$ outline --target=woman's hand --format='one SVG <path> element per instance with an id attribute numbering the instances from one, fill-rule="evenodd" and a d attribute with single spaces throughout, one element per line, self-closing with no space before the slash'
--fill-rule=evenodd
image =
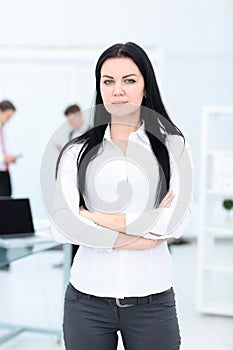
<path id="1" fill-rule="evenodd" d="M 97 212 L 92 212 L 87 210 L 83 207 L 81 205 L 80 210 L 80 215 L 94 222 L 98 225 L 109 228 L 113 230 L 123 231 L 124 233 L 125 227 L 125 214 L 112 214 Z"/>
<path id="2" fill-rule="evenodd" d="M 114 245 L 114 249 L 118 249 L 139 250 L 148 249 L 157 247 L 166 241 L 168 240 L 166 239 L 160 239 L 156 240 L 148 239 L 142 238 L 144 237 L 130 235 L 123 233 L 119 232 L 119 233 Z M 94 219 L 94 217 L 95 213 L 93 213 L 87 210 L 83 207 L 80 207 L 80 215 L 90 220 L 96 221 Z"/>
<path id="3" fill-rule="evenodd" d="M 163 239 L 162 236 L 155 233 L 149 233 L 161 238 L 156 240 L 150 239 L 146 239 L 140 236 L 136 236 L 130 235 L 120 232 L 116 240 L 114 245 L 114 249 L 138 249 L 140 250 L 154 248 L 159 246 L 168 240 L 167 238 Z M 112 229 L 121 231 L 120 228 L 125 227 L 125 214 L 109 214 L 96 212 L 92 212 L 87 210 L 81 206 L 80 209 L 80 215 L 90 220 L 101 226 L 106 227 Z M 170 190 L 162 201 L 159 207 L 165 208 L 169 208 L 175 196 Z"/>
<path id="4" fill-rule="evenodd" d="M 78 209 L 80 209 L 79 213 L 81 216 L 86 218 L 92 220 L 92 215 L 93 213 L 89 211 L 82 206 Z"/>
<path id="5" fill-rule="evenodd" d="M 137 250 L 141 250 L 154 248 L 159 246 L 168 240 L 169 239 L 157 239 L 159 240 L 146 239 L 142 237 L 134 236 L 122 233 L 119 233 L 114 245 L 114 249 L 118 249 Z"/>
<path id="6" fill-rule="evenodd" d="M 169 206 L 171 205 L 173 198 L 174 200 L 175 195 L 171 192 L 173 191 L 168 191 L 168 192 L 160 204 L 160 207 L 165 208 L 171 207 Z"/>
<path id="7" fill-rule="evenodd" d="M 160 207 L 165 208 L 169 208 L 175 196 L 172 192 L 173 191 L 169 191 L 164 198 L 160 204 Z M 158 237 L 162 237 L 163 236 L 155 233 L 150 232 L 150 234 Z"/>

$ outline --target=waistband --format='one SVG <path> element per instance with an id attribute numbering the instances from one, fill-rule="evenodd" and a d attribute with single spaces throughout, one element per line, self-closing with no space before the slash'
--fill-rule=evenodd
<path id="1" fill-rule="evenodd" d="M 172 287 L 165 291 L 145 296 L 137 297 L 113 298 L 115 297 L 101 297 L 85 293 L 75 289 L 71 283 L 69 284 L 78 294 L 87 296 L 89 298 L 94 298 L 111 302 L 115 303 L 118 307 L 126 307 L 136 305 L 140 305 L 147 304 L 151 302 L 160 296 L 167 294 L 172 291 Z"/>

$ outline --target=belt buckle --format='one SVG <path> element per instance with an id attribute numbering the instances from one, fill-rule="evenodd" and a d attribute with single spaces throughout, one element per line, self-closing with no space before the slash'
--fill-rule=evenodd
<path id="1" fill-rule="evenodd" d="M 127 307 L 135 305 L 133 304 L 126 304 L 124 305 L 120 304 L 120 298 L 115 298 L 116 304 L 118 307 Z"/>

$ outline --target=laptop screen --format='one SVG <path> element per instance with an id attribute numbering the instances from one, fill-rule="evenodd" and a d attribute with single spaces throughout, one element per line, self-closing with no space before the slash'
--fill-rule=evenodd
<path id="1" fill-rule="evenodd" d="M 34 228 L 32 218 L 31 210 L 29 201 L 28 197 L 24 199 L 0 199 L 0 236 L 10 236 L 12 235 L 17 236 L 30 234 L 34 234 Z"/>

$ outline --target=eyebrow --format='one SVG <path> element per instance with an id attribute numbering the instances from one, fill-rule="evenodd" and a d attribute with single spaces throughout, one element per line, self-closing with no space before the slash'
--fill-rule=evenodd
<path id="1" fill-rule="evenodd" d="M 131 74 L 129 74 L 122 77 L 123 79 L 127 78 L 131 76 L 136 76 L 137 78 L 137 75 L 133 73 Z M 103 75 L 102 78 L 108 77 L 106 78 L 114 79 L 114 77 L 107 75 Z"/>

